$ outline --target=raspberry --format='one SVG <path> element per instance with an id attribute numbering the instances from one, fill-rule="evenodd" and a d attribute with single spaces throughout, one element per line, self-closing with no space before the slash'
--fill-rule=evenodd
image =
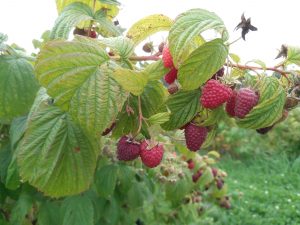
<path id="1" fill-rule="evenodd" d="M 216 185 L 219 190 L 221 190 L 224 185 L 224 181 L 221 179 L 217 179 L 216 181 Z"/>
<path id="2" fill-rule="evenodd" d="M 172 84 L 177 78 L 177 72 L 178 72 L 176 68 L 172 68 L 165 76 L 164 78 L 165 80 L 168 84 Z"/>
<path id="3" fill-rule="evenodd" d="M 186 145 L 189 150 L 194 151 L 195 151 L 199 150 L 201 146 L 204 142 L 206 138 L 208 132 L 206 127 L 203 127 L 197 126 L 191 123 L 186 126 L 184 131 L 185 133 Z"/>
<path id="4" fill-rule="evenodd" d="M 162 59 L 163 63 L 166 68 L 170 68 L 174 67 L 173 60 L 172 56 L 171 55 L 170 51 L 168 47 L 164 46 L 162 53 Z"/>
<path id="5" fill-rule="evenodd" d="M 186 162 L 188 163 L 188 168 L 191 170 L 193 170 L 195 166 L 195 165 L 192 159 L 190 159 Z"/>
<path id="6" fill-rule="evenodd" d="M 140 152 L 140 144 L 138 143 L 126 136 L 124 136 L 120 138 L 120 139 L 117 146 L 117 158 L 122 161 L 130 161 L 135 159 L 139 156 Z"/>
<path id="7" fill-rule="evenodd" d="M 224 68 L 223 66 L 222 68 L 215 73 L 211 78 L 212 79 L 216 79 L 220 77 L 223 77 L 225 69 Z"/>
<path id="8" fill-rule="evenodd" d="M 236 98 L 237 92 L 235 91 L 234 90 L 231 96 L 227 102 L 226 104 L 226 108 L 225 108 L 227 113 L 230 117 L 234 117 L 235 115 L 235 110 Z"/>
<path id="9" fill-rule="evenodd" d="M 150 168 L 153 168 L 159 165 L 163 157 L 164 152 L 163 145 L 158 145 L 158 144 L 151 148 L 149 148 L 149 145 L 146 140 L 142 142 L 140 146 L 140 156 L 144 165 Z"/>
<path id="10" fill-rule="evenodd" d="M 244 118 L 253 108 L 253 107 L 257 105 L 259 98 L 257 94 L 252 90 L 248 88 L 241 88 L 238 92 L 236 98 L 235 113 L 236 117 L 240 118 Z"/>
<path id="11" fill-rule="evenodd" d="M 216 108 L 225 102 L 230 98 L 232 94 L 232 90 L 228 87 L 220 83 L 216 80 L 209 80 L 204 86 L 200 100 L 201 100 L 201 104 L 206 108 L 212 109 Z"/>
<path id="12" fill-rule="evenodd" d="M 96 31 L 90 31 L 89 36 L 91 38 L 97 38 L 97 34 Z"/>
<path id="13" fill-rule="evenodd" d="M 171 94 L 171 95 L 177 92 L 178 90 L 178 85 L 177 87 L 176 83 L 173 83 L 169 85 L 168 90 L 169 94 Z"/>
<path id="14" fill-rule="evenodd" d="M 196 173 L 192 175 L 192 179 L 195 184 L 202 175 L 203 174 L 202 169 L 199 169 Z"/>
<path id="15" fill-rule="evenodd" d="M 214 177 L 216 177 L 218 173 L 218 170 L 216 168 L 212 168 L 211 170 Z"/>

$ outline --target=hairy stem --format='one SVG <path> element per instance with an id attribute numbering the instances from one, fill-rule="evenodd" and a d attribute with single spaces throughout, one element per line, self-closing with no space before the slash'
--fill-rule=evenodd
<path id="1" fill-rule="evenodd" d="M 142 128 L 143 118 L 144 120 L 142 112 L 141 100 L 141 98 L 139 95 L 138 98 L 138 114 L 139 112 L 138 121 L 139 125 L 135 135 L 134 137 L 136 137 L 140 132 Z"/>

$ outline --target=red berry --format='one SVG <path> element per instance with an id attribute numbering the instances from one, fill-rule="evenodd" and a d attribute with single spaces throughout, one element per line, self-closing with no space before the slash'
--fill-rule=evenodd
<path id="1" fill-rule="evenodd" d="M 218 172 L 219 171 L 215 168 L 212 168 L 212 173 L 214 177 L 216 177 Z"/>
<path id="2" fill-rule="evenodd" d="M 206 127 L 201 127 L 190 123 L 185 128 L 185 133 L 186 145 L 188 149 L 192 151 L 196 151 L 200 149 L 206 138 L 208 132 Z"/>
<path id="3" fill-rule="evenodd" d="M 126 136 L 124 136 L 120 138 L 120 139 L 117 146 L 117 158 L 122 161 L 130 161 L 135 159 L 139 156 L 140 152 L 140 144 Z"/>
<path id="4" fill-rule="evenodd" d="M 255 130 L 258 132 L 256 133 L 262 134 L 262 135 L 267 133 L 272 130 L 273 126 L 274 128 L 274 123 L 273 125 L 266 127 Z"/>
<path id="5" fill-rule="evenodd" d="M 237 92 L 235 91 L 234 90 L 231 96 L 227 102 L 226 105 L 226 110 L 227 114 L 231 117 L 234 117 L 235 115 L 235 110 L 236 98 Z"/>
<path id="6" fill-rule="evenodd" d="M 168 47 L 164 46 L 162 53 L 162 59 L 163 63 L 166 68 L 170 68 L 174 67 L 173 60 L 172 56 Z"/>
<path id="7" fill-rule="evenodd" d="M 201 97 L 201 104 L 206 108 L 212 109 L 216 108 L 225 102 L 230 98 L 232 94 L 232 90 L 228 87 L 222 84 L 216 80 L 209 80 L 204 86 Z"/>
<path id="8" fill-rule="evenodd" d="M 216 185 L 219 190 L 221 190 L 224 185 L 224 181 L 221 179 L 217 179 L 216 181 Z"/>
<path id="9" fill-rule="evenodd" d="M 168 84 L 172 84 L 177 78 L 177 72 L 178 72 L 176 68 L 172 68 L 165 76 L 164 78 L 165 80 Z"/>
<path id="10" fill-rule="evenodd" d="M 93 38 L 97 38 L 97 34 L 96 31 L 90 31 L 89 36 L 89 37 Z"/>
<path id="11" fill-rule="evenodd" d="M 153 168 L 159 165 L 163 157 L 164 152 L 163 145 L 160 145 L 158 144 L 151 148 L 150 148 L 148 143 L 146 140 L 142 142 L 140 146 L 140 156 L 142 161 L 144 165 L 150 168 Z"/>
<path id="12" fill-rule="evenodd" d="M 192 179 L 195 184 L 202 175 L 202 169 L 199 169 L 196 173 L 192 175 Z"/>
<path id="13" fill-rule="evenodd" d="M 259 98 L 259 96 L 252 90 L 248 88 L 241 88 L 238 92 L 236 98 L 235 112 L 235 116 L 239 118 L 244 118 L 253 108 L 253 107 L 257 105 Z"/>
<path id="14" fill-rule="evenodd" d="M 178 90 L 178 85 L 177 87 L 176 83 L 173 83 L 169 85 L 168 90 L 169 94 L 171 94 L 171 95 L 176 93 Z"/>
<path id="15" fill-rule="evenodd" d="M 193 170 L 195 166 L 195 165 L 192 159 L 190 159 L 186 162 L 188 163 L 188 168 L 191 170 Z"/>

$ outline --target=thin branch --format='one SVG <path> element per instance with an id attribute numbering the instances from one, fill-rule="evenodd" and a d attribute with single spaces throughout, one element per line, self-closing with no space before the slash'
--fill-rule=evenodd
<path id="1" fill-rule="evenodd" d="M 143 118 L 142 109 L 141 102 L 141 98 L 142 97 L 138 96 L 138 111 L 139 115 L 138 118 L 138 122 L 139 124 L 138 129 L 135 135 L 136 136 L 139 134 L 142 128 Z"/>

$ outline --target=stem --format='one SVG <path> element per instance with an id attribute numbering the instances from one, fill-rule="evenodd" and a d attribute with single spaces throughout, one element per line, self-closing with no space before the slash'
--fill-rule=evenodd
<path id="1" fill-rule="evenodd" d="M 242 65 L 238 64 L 231 64 L 225 63 L 225 66 L 231 67 L 235 67 L 243 70 L 254 70 L 252 71 L 259 70 L 266 70 L 273 71 L 279 73 L 283 76 L 289 81 L 288 76 L 287 78 L 287 74 L 291 74 L 291 72 L 287 71 L 281 70 L 275 67 L 268 67 L 264 68 L 255 66 Z"/>
<path id="2" fill-rule="evenodd" d="M 242 37 L 240 37 L 228 44 L 228 46 L 229 46 L 239 41 L 239 39 L 240 41 Z"/>
<path id="3" fill-rule="evenodd" d="M 139 124 L 138 129 L 134 137 L 136 137 L 140 132 L 142 128 L 143 117 L 142 112 L 141 102 L 141 98 L 142 97 L 138 96 L 138 110 L 139 114 L 138 119 Z"/>

